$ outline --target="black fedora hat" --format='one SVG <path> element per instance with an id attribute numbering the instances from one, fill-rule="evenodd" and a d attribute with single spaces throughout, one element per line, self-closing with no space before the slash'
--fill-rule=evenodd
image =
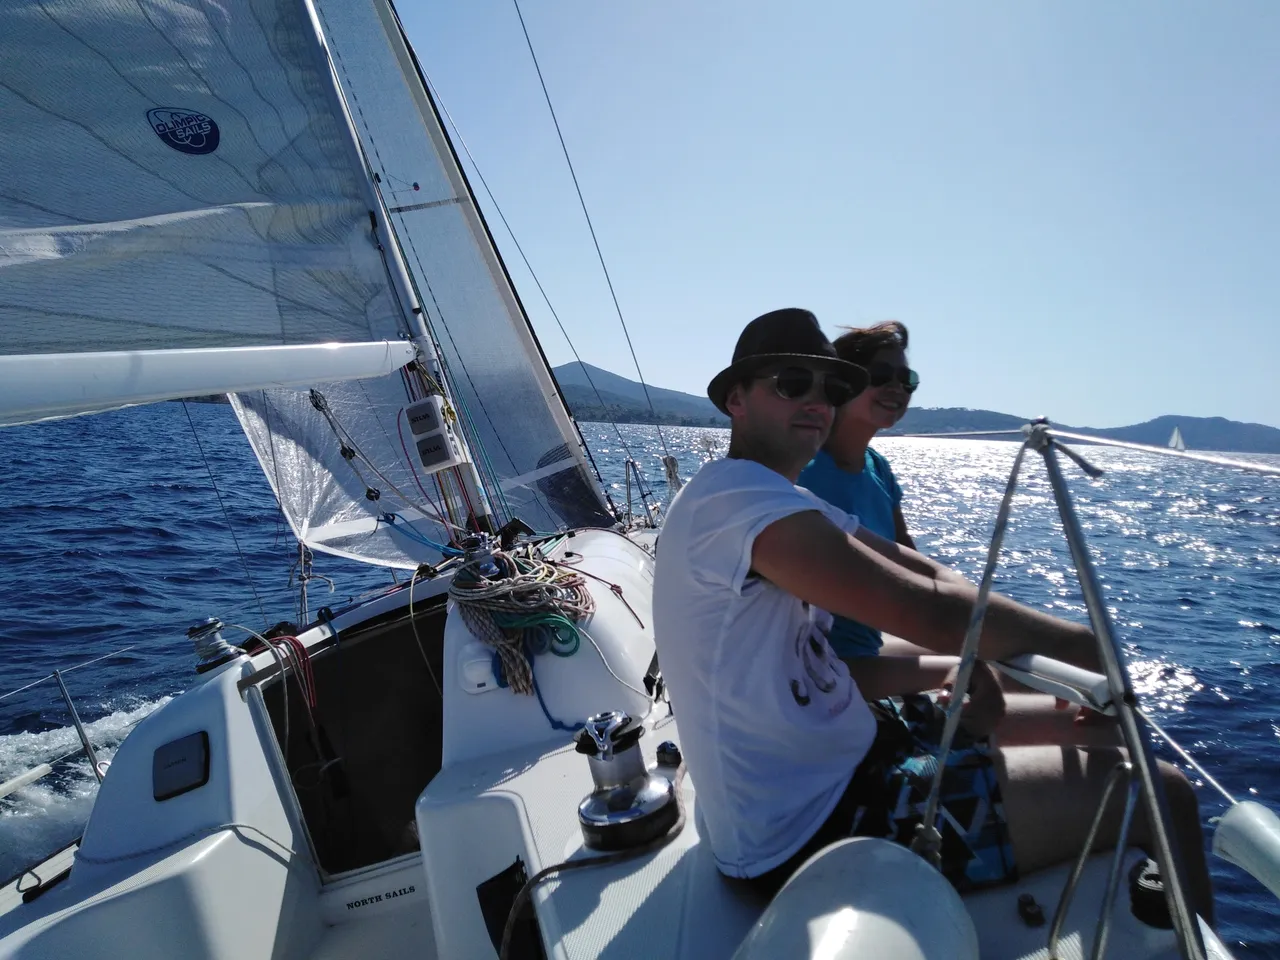
<path id="1" fill-rule="evenodd" d="M 814 314 L 806 309 L 784 308 L 761 315 L 747 324 L 737 342 L 732 363 L 713 378 L 707 389 L 707 395 L 720 411 L 729 415 L 724 402 L 730 389 L 763 368 L 789 362 L 840 375 L 859 393 L 866 385 L 866 373 L 862 368 L 839 358 L 834 346 L 823 333 Z"/>

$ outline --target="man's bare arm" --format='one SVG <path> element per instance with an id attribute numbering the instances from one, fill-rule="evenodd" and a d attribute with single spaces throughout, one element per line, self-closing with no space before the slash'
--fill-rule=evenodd
<path id="1" fill-rule="evenodd" d="M 860 527 L 855 535 L 856 539 L 896 564 L 934 580 L 952 580 L 964 583 L 969 583 L 961 575 L 925 556 L 914 549 L 897 542 L 884 538 L 865 527 Z"/>
<path id="2" fill-rule="evenodd" d="M 972 584 L 956 579 L 939 579 L 902 564 L 840 530 L 817 511 L 805 511 L 773 522 L 754 539 L 751 568 L 779 587 L 808 602 L 947 655 L 959 655 L 977 589 Z M 1098 668 L 1096 645 L 1092 633 L 1083 626 L 1040 613 L 992 593 L 980 642 L 979 657 L 998 661 L 1032 651 L 1092 669 Z M 917 562 L 899 545 L 891 545 L 913 565 Z"/>
<path id="3" fill-rule="evenodd" d="M 906 657 L 892 656 L 869 656 L 845 661 L 864 699 L 870 701 L 940 688 L 957 662 L 955 657 L 937 656 Z"/>

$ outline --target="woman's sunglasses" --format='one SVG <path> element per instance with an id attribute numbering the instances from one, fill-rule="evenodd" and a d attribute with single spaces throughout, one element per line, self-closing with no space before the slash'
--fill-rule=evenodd
<path id="1" fill-rule="evenodd" d="M 865 380 L 859 378 L 859 382 L 853 383 L 843 377 L 829 373 L 818 373 L 806 367 L 788 367 L 771 374 L 763 375 L 761 379 L 772 380 L 778 396 L 791 402 L 809 397 L 817 382 L 820 386 L 825 400 L 834 407 L 839 407 L 849 402 L 865 388 Z"/>
<path id="2" fill-rule="evenodd" d="M 881 387 L 896 379 L 905 391 L 909 394 L 914 392 L 919 387 L 920 379 L 917 372 L 904 366 L 896 367 L 884 362 L 873 362 L 866 366 L 868 377 L 868 385 L 872 387 Z"/>

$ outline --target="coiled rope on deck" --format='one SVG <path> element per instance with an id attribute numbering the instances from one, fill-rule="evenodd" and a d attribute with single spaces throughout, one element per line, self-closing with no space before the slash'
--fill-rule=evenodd
<path id="1" fill-rule="evenodd" d="M 535 686 L 529 656 L 547 652 L 560 656 L 570 656 L 578 650 L 581 640 L 577 624 L 595 612 L 595 602 L 587 588 L 585 578 L 575 570 L 550 563 L 533 554 L 534 547 L 521 546 L 512 551 L 494 550 L 491 557 L 470 562 L 454 576 L 449 592 L 469 630 L 498 653 L 508 686 L 517 694 L 534 694 Z"/>

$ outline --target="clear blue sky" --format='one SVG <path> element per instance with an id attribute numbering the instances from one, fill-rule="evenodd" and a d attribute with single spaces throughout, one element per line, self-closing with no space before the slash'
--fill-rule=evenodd
<path id="1" fill-rule="evenodd" d="M 812 308 L 826 328 L 900 318 L 912 331 L 911 362 L 923 374 L 918 405 L 986 408 L 1080 425 L 1114 426 L 1172 413 L 1280 424 L 1280 7 L 1274 0 L 959 3 L 719 0 L 523 0 L 523 9 L 648 381 L 697 394 L 728 360 L 741 325 L 760 312 L 787 304 Z M 510 0 L 399 1 L 400 12 L 416 48 L 587 363 L 635 377 Z M 572 357 L 505 238 L 498 238 L 553 364 Z"/>

